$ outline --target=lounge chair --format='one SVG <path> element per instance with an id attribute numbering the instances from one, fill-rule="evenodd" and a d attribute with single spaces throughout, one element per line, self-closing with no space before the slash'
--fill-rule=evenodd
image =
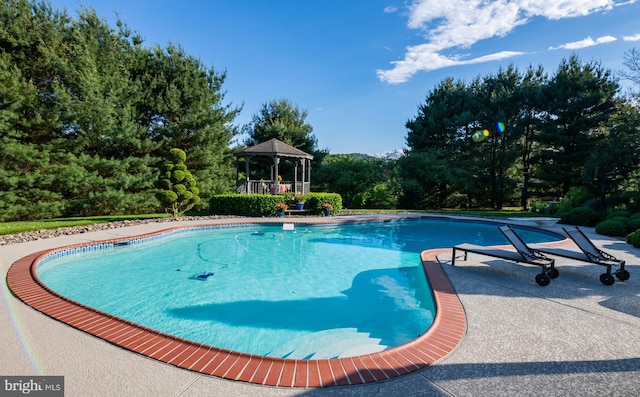
<path id="1" fill-rule="evenodd" d="M 565 232 L 575 243 L 580 248 L 581 252 L 574 251 L 566 249 L 553 247 L 546 247 L 542 245 L 532 245 L 536 249 L 545 253 L 600 265 L 607 267 L 607 272 L 600 275 L 600 281 L 606 285 L 614 285 L 615 279 L 612 275 L 612 266 L 619 266 L 619 269 L 613 273 L 619 280 L 623 281 L 628 280 L 630 276 L 629 272 L 625 268 L 625 261 L 617 258 L 597 248 L 589 238 L 577 227 L 569 229 L 563 228 Z"/>
<path id="2" fill-rule="evenodd" d="M 457 245 L 453 247 L 452 265 L 455 265 L 456 251 L 464 251 L 463 260 L 466 260 L 468 252 L 519 262 L 537 265 L 542 267 L 542 272 L 535 277 L 535 282 L 541 286 L 545 286 L 549 284 L 551 279 L 557 278 L 560 274 L 554 265 L 555 261 L 536 250 L 530 248 L 516 233 L 510 226 L 500 226 L 499 229 L 511 243 L 517 251 L 506 250 L 466 243 Z"/>

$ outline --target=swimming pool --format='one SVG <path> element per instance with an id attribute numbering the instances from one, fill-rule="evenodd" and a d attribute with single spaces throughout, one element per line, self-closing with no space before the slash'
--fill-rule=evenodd
<path id="1" fill-rule="evenodd" d="M 434 311 L 433 302 L 417 254 L 381 247 L 383 236 L 365 236 L 366 228 L 355 226 L 330 227 L 300 226 L 291 232 L 276 226 L 247 226 L 231 228 L 209 228 L 185 231 L 132 245 L 124 245 L 105 249 L 98 255 L 91 251 L 68 255 L 40 264 L 37 274 L 44 283 L 58 293 L 80 303 L 159 331 L 209 345 L 264 356 L 304 359 L 328 358 L 369 353 L 408 342 L 424 332 L 432 322 Z"/>
<path id="2" fill-rule="evenodd" d="M 438 250 L 425 251 L 415 259 L 422 262 L 422 266 L 433 288 L 433 296 L 437 305 L 436 320 L 431 327 L 419 337 L 398 347 L 356 357 L 324 360 L 272 359 L 265 357 L 238 353 L 164 334 L 95 310 L 88 306 L 80 306 L 50 291 L 37 277 L 36 268 L 54 267 L 56 258 L 78 255 L 93 256 L 106 250 L 139 248 L 144 244 L 164 245 L 163 239 L 172 234 L 192 233 L 190 229 L 173 229 L 143 236 L 65 247 L 31 255 L 14 263 L 7 276 L 7 282 L 18 298 L 45 314 L 132 351 L 184 368 L 221 377 L 268 385 L 312 387 L 366 383 L 386 379 L 414 371 L 443 357 L 458 344 L 465 330 L 464 311 L 435 257 Z M 454 224 L 439 224 L 428 233 L 423 229 L 420 236 L 415 236 L 415 228 L 420 229 L 421 221 L 377 222 L 385 227 L 383 233 L 367 233 L 365 238 L 354 238 L 357 234 L 349 233 L 331 241 L 331 248 L 352 240 L 360 246 L 370 245 L 390 251 L 403 251 L 416 254 L 430 245 L 426 243 L 428 235 L 442 236 Z M 497 229 L 495 224 L 485 224 L 452 222 L 464 230 L 474 230 L 475 242 L 501 244 L 505 242 L 496 237 L 474 228 L 481 225 L 487 230 Z M 558 235 L 533 233 L 541 241 L 558 240 Z M 440 241 L 433 244 L 448 246 L 459 241 Z M 209 285 L 210 281 L 189 280 L 193 283 Z M 297 233 L 306 225 L 295 225 Z M 534 242 L 526 231 L 518 231 Z M 258 232 L 252 238 L 266 237 Z M 467 239 L 468 235 L 461 231 L 461 237 Z M 369 262 L 377 260 L 375 256 L 368 258 Z"/>
<path id="3" fill-rule="evenodd" d="M 279 225 L 250 225 L 235 227 L 189 229 L 136 242 L 76 253 L 41 262 L 36 270 L 40 280 L 56 292 L 82 304 L 158 331 L 197 342 L 250 354 L 283 358 L 316 359 L 354 356 L 379 351 L 411 341 L 426 331 L 433 322 L 435 307 L 419 258 L 420 251 L 463 241 L 492 245 L 504 243 L 494 225 L 428 219 L 321 226 L 298 225 L 289 231 Z M 529 232 L 528 241 L 548 241 L 551 237 L 545 233 Z"/>

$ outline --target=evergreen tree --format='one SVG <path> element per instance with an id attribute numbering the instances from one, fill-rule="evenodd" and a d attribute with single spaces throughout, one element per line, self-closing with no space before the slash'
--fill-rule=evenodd
<path id="1" fill-rule="evenodd" d="M 118 19 L 116 28 L 112 28 L 90 8 L 82 8 L 75 20 L 64 11 L 53 10 L 47 3 L 35 0 L 7 0 L 0 10 L 0 104 L 0 220 L 123 213 L 152 212 L 158 209 L 153 183 L 163 156 L 172 147 L 182 147 L 190 151 L 193 175 L 201 180 L 205 196 L 231 189 L 234 169 L 229 144 L 235 131 L 231 123 L 239 110 L 223 104 L 225 75 L 215 72 L 177 46 L 145 48 L 141 37 Z"/>
<path id="2" fill-rule="evenodd" d="M 423 158 L 428 158 L 436 164 L 457 164 L 458 173 L 439 173 L 439 178 L 428 180 L 435 185 L 427 189 L 411 188 L 412 192 L 422 191 L 431 195 L 436 195 L 436 199 L 427 199 L 426 197 L 402 198 L 403 203 L 410 203 L 411 208 L 428 202 L 430 206 L 443 207 L 447 206 L 447 199 L 454 192 L 463 190 L 476 191 L 481 187 L 470 174 L 465 175 L 468 169 L 464 164 L 469 164 L 474 155 L 472 151 L 482 152 L 477 146 L 473 146 L 470 141 L 474 133 L 479 127 L 475 119 L 479 104 L 470 87 L 462 81 L 455 81 L 451 78 L 447 78 L 439 83 L 427 96 L 425 104 L 419 106 L 418 113 L 414 119 L 408 121 L 405 126 L 408 130 L 406 140 L 410 153 L 417 152 L 428 152 L 425 156 L 399 162 L 401 173 L 404 177 L 413 179 L 411 169 L 402 172 L 403 164 L 409 165 Z M 422 182 L 416 181 L 415 186 L 423 186 Z"/>
<path id="3" fill-rule="evenodd" d="M 252 146 L 269 140 L 275 138 L 289 145 L 308 153 L 313 154 L 317 149 L 317 140 L 312 133 L 313 129 L 311 125 L 307 124 L 305 120 L 308 115 L 307 111 L 302 110 L 297 106 L 284 99 L 272 100 L 262 105 L 258 113 L 254 115 L 251 128 L 249 132 L 249 137 L 245 142 L 247 146 Z"/>
<path id="4" fill-rule="evenodd" d="M 536 137 L 541 128 L 543 120 L 544 110 L 546 103 L 543 93 L 543 89 L 547 81 L 547 77 L 542 67 L 535 68 L 529 67 L 523 76 L 521 82 L 514 92 L 512 99 L 515 104 L 518 104 L 520 111 L 519 117 L 516 121 L 516 128 L 521 131 L 520 147 L 520 159 L 516 165 L 520 168 L 515 170 L 518 174 L 522 176 L 520 203 L 523 210 L 527 210 L 531 184 L 531 177 L 535 172 L 533 159 L 537 151 L 537 144 Z"/>
<path id="5" fill-rule="evenodd" d="M 45 3 L 35 4 L 26 0 L 8 0 L 0 10 L 0 94 L 0 221 L 60 216 L 64 204 L 52 184 L 53 176 L 52 172 L 51 143 L 60 137 L 58 125 L 61 101 L 57 95 L 60 79 L 56 71 L 60 63 L 54 54 L 62 47 L 63 36 L 62 31 L 69 20 L 66 14 L 55 12 Z"/>
<path id="6" fill-rule="evenodd" d="M 484 78 L 478 93 L 478 99 L 482 104 L 482 110 L 478 116 L 478 120 L 483 132 L 485 145 L 484 158 L 476 168 L 482 185 L 488 187 L 489 206 L 500 210 L 515 188 L 515 181 L 511 176 L 509 171 L 519 156 L 519 147 L 518 143 L 523 132 L 517 122 L 521 116 L 521 105 L 514 100 L 514 95 L 521 83 L 521 75 L 515 67 L 511 66 L 505 70 L 500 69 L 496 74 Z"/>
<path id="7" fill-rule="evenodd" d="M 216 73 L 214 69 L 206 69 L 199 60 L 186 54 L 180 46 L 170 45 L 165 49 L 158 47 L 149 50 L 144 50 L 138 56 L 139 60 L 133 72 L 134 85 L 140 88 L 141 94 L 135 102 L 137 123 L 150 139 L 159 146 L 152 152 L 159 157 L 174 146 L 189 151 L 192 173 L 200 180 L 204 199 L 215 193 L 222 193 L 231 189 L 234 173 L 233 156 L 229 146 L 232 138 L 236 133 L 231 123 L 241 109 L 223 104 L 224 94 L 222 87 L 227 75 Z"/>
<path id="8" fill-rule="evenodd" d="M 119 20 L 119 30 L 111 29 L 104 20 L 98 17 L 93 9 L 82 9 L 78 18 L 69 29 L 65 56 L 68 60 L 64 66 L 66 76 L 64 84 L 69 100 L 69 112 L 64 114 L 63 125 L 66 138 L 74 140 L 68 149 L 77 154 L 87 154 L 110 158 L 126 158 L 130 156 L 142 157 L 156 148 L 146 136 L 140 134 L 134 115 L 133 103 L 140 94 L 140 88 L 132 83 L 131 70 L 135 65 L 135 52 L 140 50 L 136 48 L 129 32 Z"/>
<path id="9" fill-rule="evenodd" d="M 567 60 L 563 60 L 555 74 L 545 87 L 546 115 L 540 133 L 535 139 L 543 146 L 537 158 L 539 169 L 538 177 L 546 182 L 548 191 L 556 197 L 563 197 L 571 187 L 583 186 L 582 173 L 586 158 L 596 149 L 597 142 L 603 138 L 598 132 L 598 128 L 608 122 L 615 108 L 615 95 L 619 87 L 609 71 L 604 70 L 597 62 L 582 64 L 575 55 Z"/>
<path id="10" fill-rule="evenodd" d="M 620 98 L 616 102 L 616 110 L 611 117 L 611 122 L 597 130 L 601 137 L 585 162 L 582 177 L 583 184 L 594 197 L 598 197 L 602 207 L 606 207 L 606 195 L 612 193 L 618 193 L 618 197 L 623 188 L 629 188 L 629 181 L 635 181 L 640 163 L 640 110 L 629 101 Z"/>
<path id="11" fill-rule="evenodd" d="M 604 136 L 600 131 L 608 122 L 614 108 L 614 98 L 619 85 L 596 63 L 581 65 L 577 57 L 563 62 L 554 77 L 549 80 L 541 68 L 528 70 L 523 76 L 513 67 L 499 70 L 497 74 L 475 79 L 470 85 L 446 79 L 429 94 L 425 105 L 420 106 L 418 116 L 407 123 L 408 132 L 407 141 L 411 155 L 428 151 L 427 157 L 435 165 L 442 160 L 449 164 L 452 172 L 442 173 L 431 182 L 437 185 L 436 189 L 416 183 L 409 184 L 412 172 L 401 168 L 414 163 L 417 158 L 399 162 L 402 178 L 411 191 L 429 195 L 431 199 L 422 198 L 404 199 L 405 203 L 427 203 L 441 207 L 457 195 L 466 194 L 468 206 L 490 206 L 498 209 L 518 196 L 516 188 L 520 182 L 521 204 L 525 207 L 529 192 L 530 178 L 534 175 L 544 189 L 544 198 L 563 196 L 571 186 L 584 186 L 583 169 L 587 158 L 598 149 L 596 145 Z"/>
<path id="12" fill-rule="evenodd" d="M 313 127 L 306 123 L 307 112 L 285 99 L 274 99 L 262 105 L 261 109 L 253 117 L 252 123 L 244 128 L 249 137 L 244 142 L 246 146 L 252 146 L 275 138 L 289 145 L 314 156 L 312 163 L 312 169 L 318 167 L 329 151 L 317 150 L 317 139 L 312 133 Z M 258 160 L 251 168 L 253 174 L 252 178 L 270 178 L 270 169 L 268 164 Z M 292 175 L 294 167 L 290 161 L 285 161 L 279 165 L 279 172 L 283 175 Z M 300 167 L 298 172 L 303 171 Z"/>

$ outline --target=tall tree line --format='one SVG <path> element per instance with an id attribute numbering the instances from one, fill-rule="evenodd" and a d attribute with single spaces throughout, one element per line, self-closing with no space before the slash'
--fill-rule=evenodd
<path id="1" fill-rule="evenodd" d="M 398 161 L 403 194 L 400 206 L 412 208 L 445 207 L 449 206 L 502 208 L 505 204 L 519 201 L 526 208 L 527 198 L 555 199 L 565 196 L 571 188 L 583 188 L 603 201 L 606 194 L 621 189 L 637 171 L 639 162 L 640 134 L 640 120 L 638 109 L 633 102 L 618 96 L 619 86 L 617 80 L 597 62 L 582 63 L 576 55 L 564 60 L 552 76 L 546 75 L 542 69 L 530 67 L 523 73 L 511 66 L 496 73 L 467 83 L 449 78 L 442 81 L 427 95 L 426 102 L 419 107 L 417 116 L 406 123 L 408 153 Z"/>
<path id="2" fill-rule="evenodd" d="M 163 157 L 173 147 L 188 152 L 189 168 L 198 181 L 203 198 L 229 189 L 234 171 L 229 144 L 235 132 L 231 123 L 240 110 L 224 103 L 225 74 L 208 67 L 176 45 L 145 47 L 142 38 L 121 21 L 113 29 L 91 9 L 81 9 L 75 19 L 65 11 L 55 10 L 45 2 L 30 0 L 6 0 L 0 10 L 0 221 L 68 216 L 153 212 L 159 209 L 153 184 Z"/>

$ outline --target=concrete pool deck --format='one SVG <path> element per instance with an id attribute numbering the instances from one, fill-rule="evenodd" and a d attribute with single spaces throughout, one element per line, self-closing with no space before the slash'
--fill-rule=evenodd
<path id="1" fill-rule="evenodd" d="M 561 276 L 546 287 L 538 287 L 533 278 L 540 268 L 470 254 L 467 261 L 456 262 L 456 267 L 449 266 L 451 249 L 439 252 L 438 257 L 465 310 L 467 318 L 466 334 L 457 348 L 434 365 L 387 381 L 364 385 L 314 389 L 269 387 L 222 379 L 174 367 L 125 350 L 54 320 L 34 310 L 10 294 L 5 281 L 2 285 L 2 303 L 0 307 L 0 375 L 65 375 L 65 396 L 110 396 L 114 395 L 157 396 L 295 396 L 299 395 L 374 396 L 417 396 L 422 395 L 467 396 L 543 395 L 547 396 L 594 395 L 635 396 L 640 388 L 640 250 L 619 240 L 597 235 L 589 228 L 583 228 L 599 247 L 627 261 L 631 279 L 607 287 L 597 280 L 605 267 L 560 259 L 556 261 Z M 81 234 L 0 247 L 1 268 L 4 275 L 13 262 L 31 253 L 65 245 L 144 234 L 176 226 L 218 223 L 212 220 L 191 222 L 155 223 Z"/>

